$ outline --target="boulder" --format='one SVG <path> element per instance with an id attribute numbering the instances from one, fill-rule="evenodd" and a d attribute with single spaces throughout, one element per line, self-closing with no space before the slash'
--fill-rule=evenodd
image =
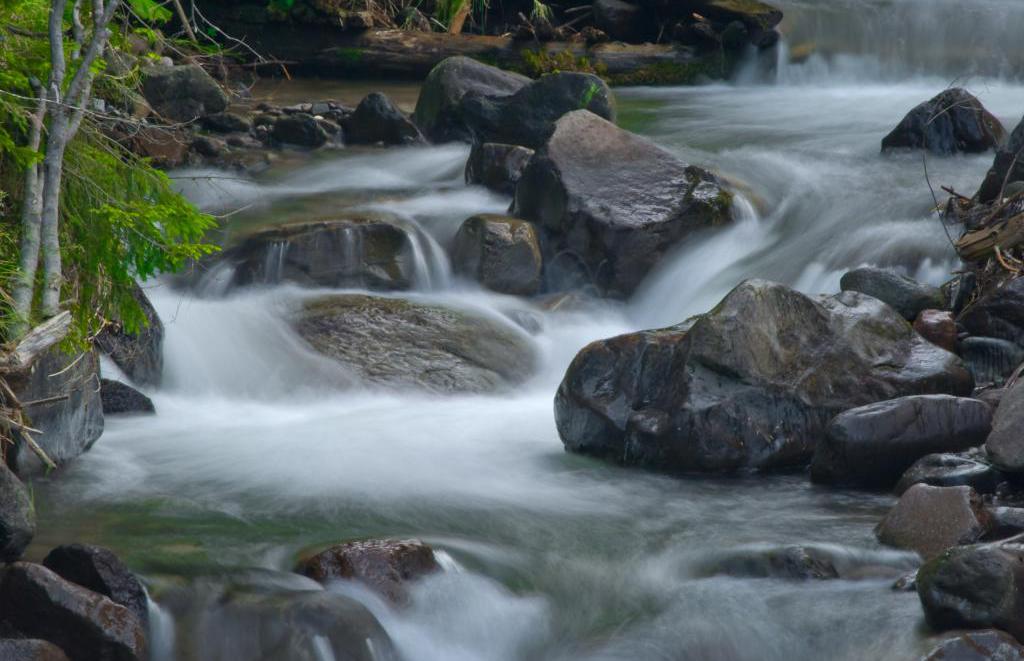
<path id="1" fill-rule="evenodd" d="M 130 134 L 123 136 L 122 141 L 131 152 L 143 158 L 148 159 L 151 165 L 158 168 L 169 169 L 182 166 L 185 162 L 190 144 L 189 135 L 184 131 L 162 126 L 157 126 L 146 124 L 140 124 L 133 126 Z"/>
<path id="2" fill-rule="evenodd" d="M 916 551 L 926 559 L 934 557 L 951 547 L 976 542 L 991 529 L 992 521 L 977 492 L 968 486 L 939 487 L 917 484 L 908 489 L 875 530 L 878 538 L 883 544 Z"/>
<path id="3" fill-rule="evenodd" d="M 252 122 L 248 119 L 238 114 L 229 112 L 223 112 L 205 116 L 202 121 L 203 127 L 214 132 L 223 133 L 242 132 L 247 133 L 252 127 Z"/>
<path id="4" fill-rule="evenodd" d="M 1008 634 L 1000 630 L 990 629 L 980 631 L 964 632 L 944 641 L 923 658 L 922 661 L 1024 661 L 1024 647 Z"/>
<path id="5" fill-rule="evenodd" d="M 591 6 L 595 26 L 607 34 L 610 39 L 623 42 L 638 43 L 647 40 L 653 41 L 657 34 L 657 26 L 651 15 L 643 8 L 637 5 L 619 0 L 594 0 Z"/>
<path id="6" fill-rule="evenodd" d="M 1006 380 L 1024 360 L 1024 348 L 1011 341 L 991 337 L 971 336 L 963 339 L 959 344 L 959 353 L 974 377 L 977 386 L 1002 385 Z"/>
<path id="7" fill-rule="evenodd" d="M 0 562 L 14 562 L 20 558 L 36 533 L 36 517 L 32 501 L 25 486 L 12 471 L 0 461 Z"/>
<path id="8" fill-rule="evenodd" d="M 513 215 L 536 222 L 550 240 L 544 243 L 547 252 L 574 258 L 584 279 L 589 280 L 611 296 L 628 297 L 663 256 L 694 232 L 731 221 L 732 196 L 720 181 L 708 171 L 682 163 L 671 154 L 643 138 L 622 129 L 588 111 L 574 111 L 558 120 L 554 134 L 529 162 L 516 188 Z M 550 288 L 561 286 L 548 276 Z"/>
<path id="9" fill-rule="evenodd" d="M 465 169 L 465 179 L 467 183 L 481 185 L 501 194 L 514 195 L 516 185 L 534 151 L 521 146 L 495 143 L 474 143 Z"/>
<path id="10" fill-rule="evenodd" d="M 912 109 L 897 126 L 882 141 L 882 152 L 897 149 L 924 149 L 938 155 L 951 155 L 957 153 L 977 153 L 997 148 L 1006 142 L 1007 134 L 999 120 L 986 110 L 978 99 L 962 88 L 950 88 Z"/>
<path id="11" fill-rule="evenodd" d="M 740 284 L 712 311 L 680 326 L 637 332 L 589 344 L 574 358 L 558 390 L 555 401 L 556 425 L 567 450 L 605 457 L 623 463 L 673 471 L 728 471 L 771 468 L 807 462 L 831 417 L 856 406 L 913 394 L 970 394 L 972 378 L 958 358 L 924 340 L 893 310 L 876 299 L 853 292 L 815 299 L 776 283 L 752 280 Z"/>
<path id="12" fill-rule="evenodd" d="M 300 560 L 296 568 L 297 572 L 322 583 L 334 580 L 353 580 L 364 584 L 393 602 L 402 603 L 407 598 L 407 583 L 441 570 L 431 547 L 418 540 L 367 540 L 344 543 Z"/>
<path id="13" fill-rule="evenodd" d="M 424 138 L 414 123 L 385 95 L 377 91 L 366 96 L 357 107 L 352 115 L 348 117 L 344 125 L 346 141 L 352 144 L 364 144 L 407 145 L 425 143 Z"/>
<path id="14" fill-rule="evenodd" d="M 1008 140 L 997 150 L 993 163 L 975 196 L 979 201 L 986 204 L 997 200 L 1000 196 L 1007 197 L 1006 188 L 1018 182 L 1024 181 L 1024 159 L 1018 157 L 1024 147 L 1024 118 L 1012 131 Z"/>
<path id="15" fill-rule="evenodd" d="M 817 444 L 811 467 L 812 481 L 823 483 L 889 488 L 919 459 L 929 454 L 960 451 L 983 444 L 992 427 L 992 412 L 989 405 L 979 400 L 942 395 L 917 395 L 869 404 L 843 412 L 828 424 L 825 435 Z"/>
<path id="16" fill-rule="evenodd" d="M 106 597 L 126 608 L 145 626 L 148 622 L 148 599 L 144 588 L 138 579 L 112 551 L 101 547 L 81 544 L 69 544 L 56 547 L 44 558 L 43 565 L 64 579 Z"/>
<path id="17" fill-rule="evenodd" d="M 145 631 L 136 617 L 126 608 L 103 596 L 67 581 L 43 566 L 19 561 L 3 570 L 3 578 L 0 584 L 0 618 L 26 636 L 50 641 L 59 646 L 72 661 L 139 661 L 147 658 Z"/>
<path id="18" fill-rule="evenodd" d="M 983 451 L 974 450 L 962 453 L 945 453 L 928 455 L 915 462 L 901 477 L 894 490 L 897 495 L 901 495 L 914 485 L 919 483 L 937 487 L 968 486 L 983 494 L 993 494 L 1001 482 L 1006 481 L 1006 475 L 1000 471 L 987 461 Z"/>
<path id="19" fill-rule="evenodd" d="M 1024 278 L 1015 278 L 1004 285 L 985 294 L 963 311 L 957 321 L 971 335 L 995 338 L 1010 341 L 1024 348 Z"/>
<path id="20" fill-rule="evenodd" d="M 1010 473 L 1019 473 L 1024 472 L 1024 424 L 1024 378 L 1012 385 L 1005 393 L 993 419 L 993 428 L 986 441 L 985 446 L 989 457 L 995 466 Z"/>
<path id="21" fill-rule="evenodd" d="M 20 401 L 24 404 L 23 412 L 30 426 L 43 433 L 33 435 L 38 444 L 58 466 L 68 463 L 89 449 L 101 435 L 104 427 L 101 398 L 99 391 L 99 359 L 95 350 L 82 354 L 65 354 L 58 344 L 40 354 L 26 371 L 7 375 L 8 382 Z M 37 455 L 23 442 L 7 449 L 7 462 L 21 477 L 42 472 L 46 467 Z"/>
<path id="22" fill-rule="evenodd" d="M 163 370 L 163 345 L 165 330 L 159 315 L 141 287 L 136 284 L 132 294 L 141 309 L 144 319 L 140 327 L 132 332 L 126 330 L 124 323 L 117 321 L 106 326 L 96 339 L 96 347 L 108 356 L 133 382 L 147 386 L 158 386 L 161 382 Z"/>
<path id="23" fill-rule="evenodd" d="M 825 580 L 839 578 L 839 573 L 828 554 L 819 553 L 815 548 L 796 545 L 778 547 L 741 549 L 716 553 L 714 558 L 698 564 L 696 571 L 697 575 L 703 577 L 722 575 L 749 578 L 770 578 L 790 580 Z"/>
<path id="24" fill-rule="evenodd" d="M 1024 538 L 1019 536 L 999 542 L 952 548 L 925 563 L 918 572 L 918 592 L 928 624 L 935 630 L 996 628 L 1006 631 L 1018 639 L 1024 636 L 1024 594 L 1019 587 L 1024 581 Z"/>
<path id="25" fill-rule="evenodd" d="M 925 309 L 918 314 L 913 324 L 914 329 L 923 337 L 934 344 L 953 353 L 956 349 L 957 329 L 952 313 L 944 310 Z"/>
<path id="26" fill-rule="evenodd" d="M 537 149 L 544 145 L 555 129 L 556 121 L 568 112 L 586 110 L 606 120 L 614 121 L 615 114 L 611 90 L 602 79 L 593 74 L 566 72 L 547 74 L 511 94 L 487 95 L 476 92 L 466 93 L 460 103 L 460 112 L 476 142 L 485 143 L 490 142 L 511 144 Z"/>
<path id="27" fill-rule="evenodd" d="M 235 266 L 231 283 L 234 287 L 289 282 L 310 287 L 362 288 L 380 291 L 406 290 L 415 285 L 416 269 L 416 256 L 413 243 L 405 230 L 397 225 L 383 220 L 363 219 L 344 219 L 283 225 L 259 231 L 244 238 L 236 245 L 223 252 L 220 259 Z"/>
<path id="28" fill-rule="evenodd" d="M 492 318 L 478 313 L 417 301 L 352 294 L 343 294 L 308 300 L 291 321 L 299 334 L 316 350 L 344 365 L 366 382 L 389 387 L 412 388 L 441 393 L 458 392 L 484 392 L 504 389 L 523 382 L 533 373 L 537 359 L 532 344 L 524 334 L 502 318 Z"/>
<path id="29" fill-rule="evenodd" d="M 940 289 L 919 283 L 907 277 L 889 270 L 873 267 L 861 267 L 848 272 L 841 277 L 840 286 L 843 291 L 855 291 L 872 296 L 890 305 L 907 320 L 913 322 L 921 312 L 927 309 L 942 308 L 945 304 L 944 297 Z"/>
<path id="30" fill-rule="evenodd" d="M 220 86 L 201 66 L 193 64 L 168 67 L 150 67 L 145 69 L 142 85 L 142 91 L 148 104 L 163 118 L 177 122 L 190 122 L 205 116 L 223 112 L 228 107 L 228 97 Z"/>
<path id="31" fill-rule="evenodd" d="M 68 661 L 68 658 L 60 648 L 50 642 L 34 639 L 0 639 L 0 659 L 7 661 Z"/>
<path id="32" fill-rule="evenodd" d="M 276 142 L 310 148 L 316 148 L 326 144 L 328 137 L 327 133 L 321 123 L 311 115 L 300 113 L 296 113 L 279 118 L 273 125 L 270 135 Z"/>
<path id="33" fill-rule="evenodd" d="M 472 136 L 462 116 L 461 100 L 469 92 L 490 97 L 513 94 L 531 81 L 525 76 L 505 71 L 470 58 L 459 56 L 445 59 L 436 65 L 430 72 L 422 85 L 413 117 L 414 122 L 429 140 L 436 143 L 456 141 L 471 141 Z"/>
<path id="34" fill-rule="evenodd" d="M 486 214 L 481 214 L 468 219 L 461 225 L 454 239 L 452 258 L 453 269 L 458 274 L 474 279 L 487 288 L 497 292 L 518 295 L 530 295 L 536 293 L 541 283 L 542 263 L 540 246 L 535 229 L 529 222 L 505 216 Z"/>
<path id="35" fill-rule="evenodd" d="M 103 412 L 105 416 L 129 414 L 155 414 L 155 408 L 151 399 L 134 388 L 119 381 L 108 379 L 100 379 L 100 392 Z"/>

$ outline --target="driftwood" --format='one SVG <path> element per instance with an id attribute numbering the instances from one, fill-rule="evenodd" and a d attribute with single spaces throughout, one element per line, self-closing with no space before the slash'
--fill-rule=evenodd
<path id="1" fill-rule="evenodd" d="M 1024 214 L 1018 214 L 1006 220 L 985 228 L 965 233 L 956 243 L 956 250 L 963 261 L 978 261 L 995 253 L 997 248 L 1003 252 L 1024 243 Z"/>
<path id="2" fill-rule="evenodd" d="M 71 324 L 71 315 L 69 311 L 64 311 L 34 328 L 19 342 L 13 350 L 0 357 L 0 374 L 6 374 L 24 371 L 30 367 L 39 355 L 60 342 L 66 337 Z"/>

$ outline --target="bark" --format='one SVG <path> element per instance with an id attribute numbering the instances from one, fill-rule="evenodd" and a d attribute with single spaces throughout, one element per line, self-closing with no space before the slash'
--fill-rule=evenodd
<path id="1" fill-rule="evenodd" d="M 27 330 L 31 314 L 35 279 L 38 265 L 40 248 L 40 228 L 42 199 L 40 187 L 40 169 L 38 163 L 34 162 L 26 168 L 24 196 L 22 206 L 19 275 L 13 291 L 15 325 L 14 336 L 19 337 Z M 36 110 L 30 117 L 30 130 L 28 148 L 35 152 L 40 150 L 43 124 L 46 112 L 47 92 L 38 81 L 33 81 L 38 98 Z"/>

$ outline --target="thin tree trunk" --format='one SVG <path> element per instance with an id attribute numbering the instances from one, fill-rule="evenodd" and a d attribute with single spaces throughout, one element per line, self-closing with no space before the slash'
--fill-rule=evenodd
<path id="1" fill-rule="evenodd" d="M 59 238 L 59 209 L 64 155 L 69 138 L 69 120 L 66 112 L 58 110 L 52 116 L 47 143 L 47 151 L 43 166 L 44 181 L 41 226 L 42 261 L 44 280 L 42 300 L 42 314 L 46 317 L 53 317 L 60 312 L 60 292 L 62 281 L 62 268 Z"/>
<path id="2" fill-rule="evenodd" d="M 13 335 L 18 338 L 27 330 L 31 314 L 35 280 L 39 260 L 40 246 L 40 232 L 42 197 L 40 187 L 40 169 L 38 163 L 34 162 L 26 168 L 24 197 L 22 207 L 19 274 L 13 292 L 15 323 Z M 47 97 L 47 92 L 38 81 L 32 81 L 38 97 L 36 110 L 30 117 L 30 130 L 28 148 L 34 152 L 38 152 L 40 148 L 43 124 L 45 120 Z"/>
<path id="3" fill-rule="evenodd" d="M 195 34 L 192 28 L 188 17 L 184 9 L 179 0 L 172 0 L 174 6 L 176 10 L 178 17 L 181 22 L 186 33 L 192 43 L 197 44 L 198 42 Z"/>

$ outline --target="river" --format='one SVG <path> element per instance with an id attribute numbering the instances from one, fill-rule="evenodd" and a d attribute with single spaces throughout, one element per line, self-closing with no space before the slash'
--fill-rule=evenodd
<path id="1" fill-rule="evenodd" d="M 879 141 L 909 109 L 954 82 L 969 87 L 1010 130 L 1024 111 L 1023 52 L 1015 27 L 1024 25 L 1024 5 L 1014 0 L 833 0 L 784 0 L 785 48 L 773 67 L 751 64 L 733 83 L 691 88 L 618 89 L 619 121 L 694 163 L 714 168 L 736 182 L 745 199 L 735 225 L 693 241 L 666 260 L 629 304 L 576 313 L 547 313 L 535 342 L 543 357 L 541 373 L 513 394 L 440 398 L 336 387 L 338 369 L 301 346 L 282 321 L 282 310 L 303 293 L 288 286 L 217 298 L 150 282 L 149 292 L 167 326 L 165 386 L 151 393 L 159 412 L 154 418 L 109 419 L 103 439 L 58 479 L 33 483 L 41 528 L 29 558 L 72 539 L 108 545 L 146 579 L 156 600 L 199 577 L 255 570 L 286 573 L 304 548 L 360 537 L 420 537 L 444 552 L 446 571 L 415 586 L 410 607 L 395 611 L 363 595 L 404 658 L 412 661 L 678 659 L 727 660 L 914 659 L 932 645 L 916 594 L 891 590 L 892 577 L 915 567 L 916 557 L 879 547 L 871 529 L 895 500 L 889 495 L 815 488 L 803 473 L 728 479 L 676 478 L 620 468 L 564 453 L 551 416 L 554 390 L 575 352 L 590 340 L 634 329 L 674 323 L 710 307 L 745 277 L 769 277 L 808 292 L 835 292 L 843 270 L 863 264 L 893 265 L 937 285 L 955 268 L 954 254 L 936 216 L 921 155 L 879 156 Z M 253 178 L 214 172 L 177 173 L 192 198 L 210 210 L 235 212 L 226 223 L 223 240 L 255 226 L 350 213 L 395 214 L 417 234 L 422 274 L 416 297 L 499 312 L 530 306 L 452 278 L 441 247 L 472 213 L 504 211 L 510 200 L 461 183 L 467 146 L 391 149 L 348 149 L 287 157 Z M 811 581 L 705 575 L 708 563 L 738 550 L 790 544 L 822 546 L 851 568 L 841 580 Z M 253 633 L 229 628 L 210 630 L 165 608 L 155 619 L 157 658 L 235 659 L 231 639 Z M 987 155 L 926 160 L 931 184 L 972 194 L 992 159 Z M 313 98 L 351 93 L 352 86 L 306 84 L 277 93 Z M 415 90 L 389 86 L 407 104 Z M 217 640 L 195 652 L 200 635 Z M 296 658 L 327 658 L 294 650 Z"/>

